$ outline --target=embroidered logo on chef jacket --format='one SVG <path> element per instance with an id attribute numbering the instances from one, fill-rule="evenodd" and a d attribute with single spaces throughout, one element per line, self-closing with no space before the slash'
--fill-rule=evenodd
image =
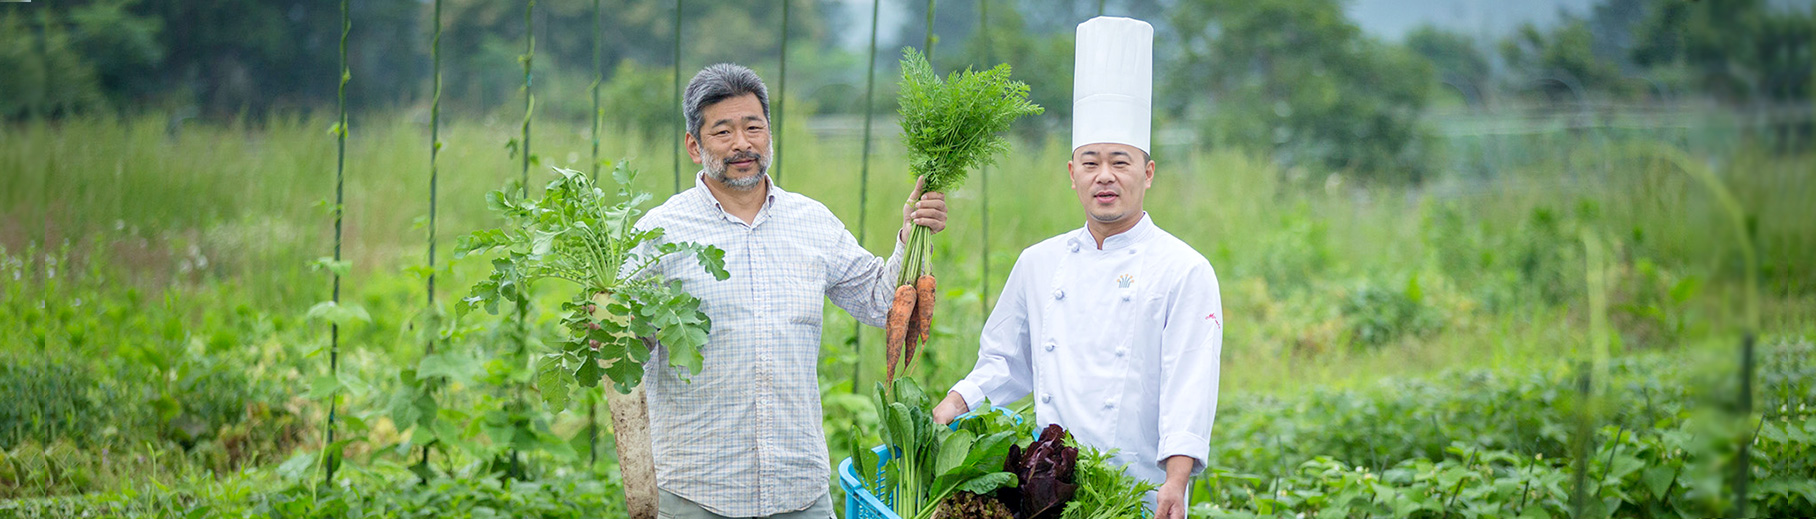
<path id="1" fill-rule="evenodd" d="M 1208 320 L 1212 320 L 1216 326 L 1220 329 L 1221 327 L 1221 322 L 1216 313 L 1212 312 L 1205 318 Z"/>
<path id="2" fill-rule="evenodd" d="M 1128 274 L 1122 274 L 1117 280 L 1119 288 L 1126 289 L 1130 288 L 1134 278 Z"/>

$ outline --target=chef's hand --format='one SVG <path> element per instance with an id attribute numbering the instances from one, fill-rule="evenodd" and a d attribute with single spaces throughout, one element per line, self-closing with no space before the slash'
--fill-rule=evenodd
<path id="1" fill-rule="evenodd" d="M 969 408 L 962 396 L 955 392 L 949 392 L 945 399 L 940 402 L 933 410 L 933 420 L 940 425 L 948 425 L 959 416 L 969 412 Z"/>
<path id="2" fill-rule="evenodd" d="M 903 243 L 907 243 L 909 234 L 915 225 L 928 227 L 931 233 L 937 234 L 945 229 L 947 218 L 947 208 L 944 198 L 944 194 L 939 192 L 930 192 L 922 193 L 921 186 L 918 182 L 914 195 L 903 207 L 903 226 L 898 235 L 898 240 Z"/>
<path id="3" fill-rule="evenodd" d="M 1165 481 L 1158 491 L 1155 519 L 1186 519 L 1187 513 L 1186 492 L 1194 462 L 1193 458 L 1177 455 L 1167 458 L 1167 473 Z"/>

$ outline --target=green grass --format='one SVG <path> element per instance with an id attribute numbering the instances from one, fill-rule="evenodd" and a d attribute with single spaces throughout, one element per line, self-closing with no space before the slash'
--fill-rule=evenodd
<path id="1" fill-rule="evenodd" d="M 84 492 L 130 501 L 145 488 L 202 488 L 216 476 L 266 489 L 301 484 L 325 422 L 325 400 L 306 398 L 312 378 L 326 371 L 327 326 L 304 318 L 305 309 L 328 297 L 328 277 L 306 264 L 331 252 L 333 141 L 326 119 L 281 116 L 261 123 L 204 124 L 147 116 L 127 120 L 79 119 L 0 124 L 0 351 L 26 365 L 7 381 L 49 387 L 79 379 L 122 390 L 80 395 L 119 413 L 63 416 L 113 431 L 80 441 L 49 432 L 5 447 L 0 498 L 40 498 Z M 1739 341 L 1742 265 L 1725 217 L 1697 181 L 1663 161 L 1606 139 L 1547 139 L 1548 152 L 1481 182 L 1448 177 L 1423 187 L 1360 186 L 1340 175 L 1283 169 L 1240 151 L 1162 147 L 1147 207 L 1156 222 L 1206 255 L 1218 271 L 1227 315 L 1222 390 L 1233 399 L 1372 387 L 1381 380 L 1428 376 L 1454 368 L 1552 372 L 1589 357 L 1584 235 L 1604 243 L 1616 353 L 1728 351 Z M 344 410 L 365 428 L 347 449 L 354 466 L 348 475 L 369 489 L 408 488 L 410 432 L 392 426 L 390 397 L 402 390 L 396 374 L 422 357 L 422 266 L 427 195 L 426 118 L 413 113 L 356 115 L 348 145 L 344 301 L 364 307 L 373 321 L 342 327 L 343 368 L 357 387 Z M 911 373 L 932 389 L 963 377 L 975 357 L 977 332 L 1021 248 L 1084 223 L 1065 178 L 1066 144 L 1056 139 L 1022 144 L 989 171 L 990 255 L 983 256 L 979 174 L 952 196 L 952 226 L 934 239 L 933 264 L 944 290 L 933 343 Z M 1761 254 L 1763 338 L 1807 338 L 1816 333 L 1816 222 L 1804 214 L 1815 195 L 1810 154 L 1778 155 L 1744 144 L 1701 154 L 1748 211 Z M 445 484 L 470 485 L 492 471 L 489 420 L 519 416 L 546 435 L 529 448 L 537 477 L 564 482 L 577 471 L 585 413 L 516 409 L 491 387 L 510 374 L 488 367 L 501 320 L 477 315 L 454 324 L 446 343 L 480 368 L 435 397 L 473 441 L 434 463 Z M 521 130 L 516 120 L 459 120 L 442 128 L 440 238 L 444 255 L 459 234 L 490 224 L 482 196 L 518 175 L 503 145 Z M 859 142 L 790 125 L 781 187 L 819 199 L 855 231 L 859 216 Z M 821 365 L 831 452 L 842 452 L 847 422 L 875 420 L 863 398 L 845 398 L 854 371 L 861 389 L 882 378 L 881 331 L 865 328 L 860 351 L 851 348 L 852 319 L 829 306 Z M 880 131 L 865 206 L 869 249 L 887 255 L 911 181 L 898 139 Z M 671 191 L 669 139 L 644 140 L 617 131 L 601 140 L 602 157 L 631 157 L 644 189 L 663 196 Z M 592 143 L 584 125 L 538 120 L 534 129 L 539 165 L 584 168 Z M 438 289 L 446 306 L 488 270 L 482 260 L 442 258 Z M 0 415 L 32 423 L 31 403 L 0 402 Z M 57 472 L 18 470 L 27 459 L 61 464 Z M 37 368 L 60 362 L 86 366 L 80 373 Z M 538 335 L 554 334 L 550 315 L 538 315 Z M 682 158 L 683 188 L 698 168 Z M 296 462 L 285 475 L 272 473 L 285 460 Z"/>

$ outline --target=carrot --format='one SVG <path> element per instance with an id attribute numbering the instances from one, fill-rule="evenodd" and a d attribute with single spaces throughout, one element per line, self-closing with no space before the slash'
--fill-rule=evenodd
<path id="1" fill-rule="evenodd" d="M 908 330 L 906 330 L 905 345 L 900 363 L 905 375 L 906 370 L 916 350 L 920 335 L 914 327 L 916 322 L 912 316 L 910 316 Z"/>
<path id="2" fill-rule="evenodd" d="M 900 359 L 914 307 L 917 300 L 914 285 L 902 285 L 897 288 L 893 304 L 889 312 L 887 321 L 886 380 L 893 382 L 897 364 Z"/>
<path id="3" fill-rule="evenodd" d="M 936 280 L 932 274 L 923 274 L 917 280 L 915 285 L 917 302 L 915 306 L 909 331 L 910 336 L 903 363 L 905 367 L 914 356 L 916 349 L 916 343 L 925 343 L 930 336 L 930 323 L 934 309 Z"/>

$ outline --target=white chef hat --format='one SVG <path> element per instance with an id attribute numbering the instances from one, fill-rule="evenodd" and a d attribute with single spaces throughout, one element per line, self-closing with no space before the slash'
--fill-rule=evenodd
<path id="1" fill-rule="evenodd" d="M 1129 145 L 1150 153 L 1153 27 L 1146 22 L 1129 18 L 1099 16 L 1078 25 L 1076 37 L 1073 102 L 1072 148 L 1098 143 L 1116 143 Z"/>

